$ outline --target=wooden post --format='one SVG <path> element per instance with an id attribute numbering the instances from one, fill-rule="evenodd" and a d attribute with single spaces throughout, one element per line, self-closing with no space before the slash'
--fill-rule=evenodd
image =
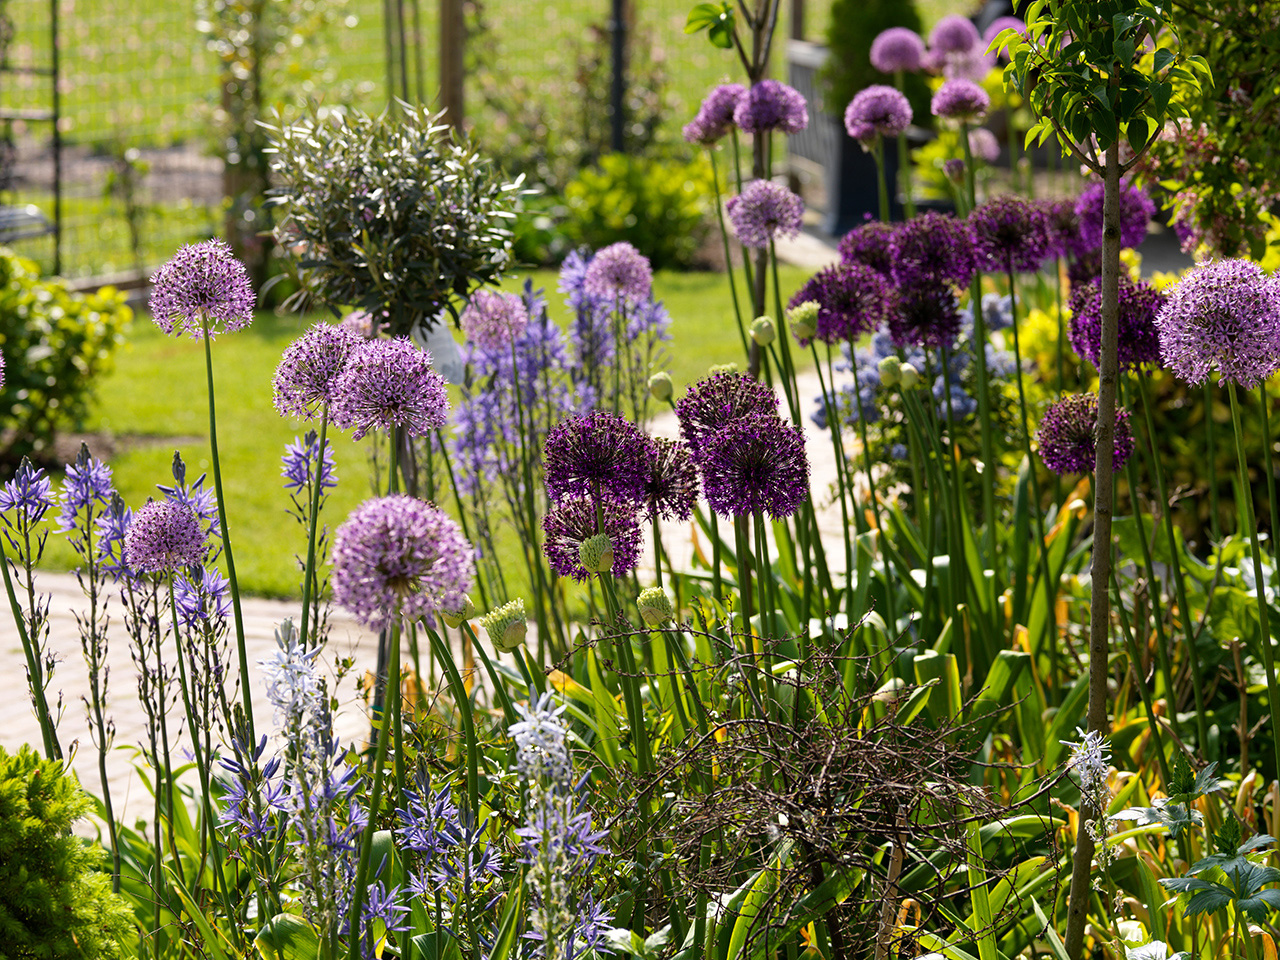
<path id="1" fill-rule="evenodd" d="M 805 0 L 791 0 L 790 35 L 792 40 L 804 40 Z"/>
<path id="2" fill-rule="evenodd" d="M 465 26 L 463 12 L 463 0 L 440 0 L 440 106 L 446 111 L 445 120 L 460 132 L 465 117 L 464 98 Z"/>

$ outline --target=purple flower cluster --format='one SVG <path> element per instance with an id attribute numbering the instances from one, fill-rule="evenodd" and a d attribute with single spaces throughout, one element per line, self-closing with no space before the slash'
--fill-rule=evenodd
<path id="1" fill-rule="evenodd" d="M 930 211 L 904 223 L 896 229 L 890 243 L 893 278 L 902 289 L 924 283 L 968 285 L 973 277 L 977 264 L 972 233 L 967 223 L 949 215 Z"/>
<path id="2" fill-rule="evenodd" d="M 683 128 L 683 135 L 686 142 L 708 145 L 715 143 L 729 133 L 733 126 L 735 109 L 746 95 L 746 88 L 739 84 L 723 84 L 714 88 L 703 101 L 694 119 Z"/>
<path id="3" fill-rule="evenodd" d="M 215 568 L 201 568 L 199 578 L 189 578 L 183 575 L 176 577 L 174 583 L 174 594 L 180 625 L 190 631 L 201 630 L 207 627 L 215 629 L 225 622 L 230 612 L 229 581 Z"/>
<path id="4" fill-rule="evenodd" d="M 635 425 L 612 413 L 601 411 L 594 411 L 584 415 L 570 418 L 557 425 L 548 435 L 544 445 L 544 468 L 547 488 L 553 500 L 575 495 L 598 497 L 604 494 L 634 504 L 643 500 L 646 481 L 648 452 L 645 437 Z"/>
<path id="5" fill-rule="evenodd" d="M 581 545 L 592 537 L 603 535 L 609 538 L 613 553 L 612 573 L 616 576 L 624 575 L 635 568 L 639 560 L 640 531 L 636 506 L 632 501 L 606 494 L 599 498 L 599 512 L 596 499 L 587 495 L 573 494 L 556 499 L 543 519 L 543 529 L 546 535 L 544 551 L 553 570 L 559 575 L 585 582 L 594 574 L 583 567 L 580 554 Z"/>
<path id="6" fill-rule="evenodd" d="M 334 471 L 333 445 L 326 439 L 323 459 L 319 457 L 320 438 L 312 430 L 305 438 L 295 437 L 294 442 L 286 447 L 286 451 L 282 456 L 282 475 L 285 479 L 284 488 L 296 494 L 309 490 L 316 479 L 315 462 L 320 458 L 319 483 L 321 490 L 332 489 L 338 480 Z"/>
<path id="7" fill-rule="evenodd" d="M 1122 180 L 1120 186 L 1120 226 L 1122 247 L 1133 248 L 1141 244 L 1146 237 L 1148 224 L 1155 212 L 1155 203 L 1142 188 L 1133 186 L 1126 180 Z M 1103 238 L 1103 210 L 1105 187 L 1100 183 L 1093 183 L 1083 192 L 1077 201 L 1075 208 L 1079 221 L 1080 242 L 1088 250 L 1101 248 Z"/>
<path id="8" fill-rule="evenodd" d="M 353 352 L 366 341 L 349 326 L 317 323 L 285 349 L 273 379 L 273 394 L 275 407 L 282 416 L 292 416 L 304 419 L 313 419 L 323 407 L 333 403 L 338 380 Z"/>
<path id="9" fill-rule="evenodd" d="M 675 413 L 680 426 L 680 434 L 695 460 L 700 460 L 706 443 L 728 423 L 740 418 L 758 415 L 778 416 L 778 398 L 768 386 L 744 375 L 733 373 L 719 373 L 694 384 L 675 406 Z"/>
<path id="10" fill-rule="evenodd" d="M 188 332 L 194 337 L 214 336 L 219 332 L 233 332 L 251 323 L 256 300 L 245 266 L 234 257 L 229 246 L 221 239 L 185 245 L 152 278 L 153 288 L 150 299 L 150 308 L 154 321 L 167 334 L 181 336 Z"/>
<path id="11" fill-rule="evenodd" d="M 613 303 L 638 304 L 649 298 L 652 284 L 652 271 L 649 261 L 631 243 L 619 242 L 599 250 L 587 266 L 583 281 L 583 288 L 587 293 Z"/>
<path id="12" fill-rule="evenodd" d="M 968 53 L 979 45 L 980 35 L 972 20 L 954 13 L 941 18 L 930 33 L 929 42 L 930 49 L 944 53 Z"/>
<path id="13" fill-rule="evenodd" d="M 648 474 L 645 487 L 644 501 L 649 519 L 690 520 L 699 492 L 698 474 L 688 448 L 684 443 L 664 438 L 648 438 Z"/>
<path id="14" fill-rule="evenodd" d="M 888 318 L 888 330 L 895 345 L 899 347 L 920 347 L 937 350 L 952 348 L 961 329 L 961 316 L 954 293 L 945 285 L 933 283 L 922 283 L 902 289 L 897 296 L 895 308 Z"/>
<path id="15" fill-rule="evenodd" d="M 819 308 L 815 332 L 816 339 L 828 344 L 857 340 L 864 334 L 876 329 L 887 319 L 894 307 L 894 293 L 887 279 L 873 268 L 862 264 L 841 262 L 824 268 L 811 277 L 789 301 L 790 308 L 807 301 L 818 302 Z"/>
<path id="16" fill-rule="evenodd" d="M 1160 362 L 1160 341 L 1155 322 L 1167 299 L 1165 295 L 1143 281 L 1134 281 L 1123 271 L 1119 277 L 1119 293 L 1118 357 L 1120 370 Z M 1072 315 L 1069 334 L 1071 345 L 1078 355 L 1087 359 L 1097 368 L 1100 364 L 1102 309 L 1101 278 L 1095 278 L 1089 284 L 1073 288 L 1071 300 Z"/>
<path id="17" fill-rule="evenodd" d="M 76 462 L 67 465 L 62 492 L 57 528 L 60 533 L 76 529 L 77 518 L 81 511 L 99 512 L 110 504 L 114 492 L 111 468 L 95 458 L 88 456 L 87 447 L 82 447 L 81 455 Z"/>
<path id="18" fill-rule="evenodd" d="M 158 501 L 151 500 L 135 512 L 125 533 L 124 546 L 124 561 L 131 570 L 142 572 L 171 572 L 190 566 L 202 565 L 206 550 L 206 535 L 194 510 L 185 504 L 166 499 Z"/>
<path id="19" fill-rule="evenodd" d="M 521 297 L 516 294 L 481 289 L 475 292 L 459 318 L 460 325 L 465 335 L 482 349 L 489 350 L 507 348 L 520 337 L 529 322 L 529 314 Z"/>
<path id="20" fill-rule="evenodd" d="M 918 72 L 923 66 L 925 54 L 925 45 L 923 39 L 913 30 L 903 27 L 892 27 L 880 33 L 873 41 L 870 51 L 870 61 L 874 67 L 882 73 L 891 74 L 898 72 Z"/>
<path id="21" fill-rule="evenodd" d="M 990 106 L 990 98 L 978 84 L 969 79 L 958 77 L 944 82 L 934 95 L 931 102 L 932 113 L 940 118 L 968 122 L 981 122 Z"/>
<path id="22" fill-rule="evenodd" d="M 786 187 L 764 179 L 750 181 L 740 195 L 730 198 L 725 205 L 725 210 L 734 233 L 743 246 L 755 249 L 767 249 L 776 238 L 793 238 L 798 235 L 803 224 L 804 203 L 801 198 Z"/>
<path id="23" fill-rule="evenodd" d="M 1076 211 L 1076 200 L 1068 198 L 1059 198 L 1042 201 L 1041 206 L 1044 216 L 1047 233 L 1048 255 L 1069 259 L 1078 259 L 1088 255 L 1097 248 L 1087 245 L 1081 234 L 1079 216 Z"/>
<path id="24" fill-rule="evenodd" d="M 44 469 L 33 465 L 28 459 L 24 458 L 13 478 L 0 489 L 0 512 L 16 511 L 16 524 L 30 526 L 40 522 L 52 504 L 51 482 L 45 475 Z"/>
<path id="25" fill-rule="evenodd" d="M 1098 400 L 1094 394 L 1067 395 L 1048 408 L 1042 418 L 1037 436 L 1040 454 L 1048 468 L 1057 474 L 1080 474 L 1092 472 L 1095 466 L 1097 442 Z M 1113 467 L 1117 470 L 1122 467 L 1133 451 L 1133 441 L 1128 424 L 1129 413 L 1117 408 L 1114 434 Z"/>
<path id="26" fill-rule="evenodd" d="M 432 367 L 430 355 L 407 338 L 367 340 L 353 350 L 333 388 L 334 400 L 331 409 L 332 422 L 344 429 L 352 429 L 354 439 L 360 439 L 371 430 L 401 427 L 411 436 L 424 436 L 443 426 L 446 420 L 449 403 L 444 380 Z"/>
<path id="27" fill-rule="evenodd" d="M 779 131 L 786 134 L 796 134 L 808 126 L 808 111 L 803 95 L 790 86 L 777 80 L 765 79 L 754 84 L 735 106 L 734 121 L 741 130 L 748 133 Z"/>
<path id="28" fill-rule="evenodd" d="M 975 208 L 968 218 L 980 267 L 1015 272 L 1033 272 L 1038 270 L 1048 251 L 1046 223 L 1042 208 L 1038 205 L 1013 195 L 1000 195 Z"/>
<path id="29" fill-rule="evenodd" d="M 722 517 L 764 513 L 775 519 L 792 515 L 809 496 L 809 467 L 802 428 L 786 423 L 777 415 L 744 417 L 731 421 L 709 439 L 699 460 L 708 504 Z"/>
<path id="30" fill-rule="evenodd" d="M 882 137 L 895 137 L 906 130 L 912 120 L 912 110 L 905 96 L 894 87 L 883 85 L 872 85 L 857 93 L 847 107 L 844 116 L 844 124 L 849 136 L 865 144 L 869 144 Z"/>
<path id="31" fill-rule="evenodd" d="M 877 220 L 870 220 L 846 234 L 840 241 L 838 247 L 842 262 L 849 264 L 862 264 L 870 267 L 888 278 L 892 275 L 891 239 L 895 231 L 895 225 Z"/>

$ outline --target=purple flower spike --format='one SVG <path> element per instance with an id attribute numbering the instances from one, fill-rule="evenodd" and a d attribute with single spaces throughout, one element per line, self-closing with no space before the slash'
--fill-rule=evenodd
<path id="1" fill-rule="evenodd" d="M 798 235 L 803 224 L 804 203 L 801 198 L 786 187 L 768 180 L 757 179 L 748 184 L 739 195 L 729 199 L 725 205 L 725 210 L 735 235 L 744 246 L 756 249 L 767 249 L 771 241 L 779 237 L 792 238 Z"/>
<path id="2" fill-rule="evenodd" d="M 936 350 L 953 347 L 962 326 L 962 320 L 955 296 L 948 286 L 927 282 L 910 286 L 899 292 L 896 307 L 889 316 L 888 327 L 894 346 L 906 348 L 917 346 Z"/>
<path id="3" fill-rule="evenodd" d="M 579 549 L 583 542 L 599 534 L 609 537 L 613 553 L 613 562 L 610 572 L 615 576 L 625 575 L 636 567 L 639 559 L 640 531 L 636 503 L 605 495 L 599 503 L 604 525 L 598 529 L 596 504 L 590 496 L 573 495 L 554 503 L 542 521 L 545 534 L 544 551 L 549 563 L 558 575 L 570 577 L 578 581 L 588 580 L 593 575 L 583 567 Z"/>
<path id="4" fill-rule="evenodd" d="M 1118 354 L 1119 368 L 1123 370 L 1146 364 L 1158 364 L 1160 360 L 1160 342 L 1155 320 L 1167 300 L 1166 296 L 1143 281 L 1133 281 L 1123 271 L 1119 277 L 1119 307 Z M 1100 364 L 1101 321 L 1102 308 L 1101 278 L 1096 278 L 1087 285 L 1072 289 L 1070 341 L 1077 354 L 1089 360 L 1097 368 Z"/>
<path id="5" fill-rule="evenodd" d="M 942 17 L 930 33 L 929 42 L 930 48 L 942 53 L 968 53 L 979 45 L 980 35 L 975 25 L 968 18 L 953 14 Z"/>
<path id="6" fill-rule="evenodd" d="M 282 475 L 285 479 L 284 488 L 294 493 L 303 493 L 316 478 L 314 465 L 319 453 L 319 439 L 313 430 L 304 438 L 296 437 L 293 443 L 287 446 L 282 458 Z M 332 445 L 326 437 L 324 455 L 320 465 L 319 482 L 321 490 L 333 488 L 337 483 Z"/>
<path id="7" fill-rule="evenodd" d="M 496 350 L 506 348 L 521 336 L 529 323 L 529 315 L 523 299 L 515 293 L 504 293 L 482 289 L 475 292 L 459 319 L 464 334 L 482 350 Z"/>
<path id="8" fill-rule="evenodd" d="M 923 283 L 953 283 L 963 287 L 970 283 L 976 268 L 976 258 L 971 230 L 966 223 L 949 215 L 930 211 L 904 223 L 895 231 L 891 243 L 893 278 L 903 288 Z"/>
<path id="9" fill-rule="evenodd" d="M 870 61 L 874 67 L 882 73 L 893 74 L 899 71 L 915 73 L 922 68 L 925 52 L 924 40 L 914 31 L 904 27 L 892 27 L 880 33 L 873 42 L 870 51 Z"/>
<path id="10" fill-rule="evenodd" d="M 51 489 L 51 482 L 45 475 L 44 469 L 33 465 L 28 459 L 24 458 L 12 480 L 8 481 L 0 491 L 0 513 L 15 510 L 24 515 L 26 524 L 35 524 L 42 519 L 52 504 Z"/>
<path id="11" fill-rule="evenodd" d="M 849 136 L 865 144 L 873 143 L 879 137 L 895 137 L 906 130 L 912 120 L 912 110 L 905 96 L 893 87 L 884 85 L 872 85 L 856 94 L 846 109 L 844 116 L 845 127 Z"/>
<path id="12" fill-rule="evenodd" d="M 896 229 L 895 225 L 877 220 L 871 220 L 846 234 L 838 244 L 842 262 L 849 264 L 863 264 L 872 268 L 886 277 L 891 276 L 892 270 L 891 239 Z"/>
<path id="13" fill-rule="evenodd" d="M 715 143 L 729 133 L 732 128 L 735 108 L 747 94 L 746 88 L 740 84 L 724 84 L 714 88 L 703 101 L 695 118 L 683 128 L 683 135 L 686 142 L 708 145 Z"/>
<path id="14" fill-rule="evenodd" d="M 657 518 L 685 521 L 690 519 L 699 494 L 698 475 L 688 448 L 683 442 L 663 438 L 648 438 L 648 477 L 645 489 L 645 503 L 649 520 Z"/>
<path id="15" fill-rule="evenodd" d="M 789 301 L 790 308 L 807 301 L 818 302 L 819 308 L 814 338 L 828 344 L 851 342 L 876 329 L 887 320 L 893 305 L 893 292 L 886 278 L 870 267 L 860 264 L 839 263 L 828 266 L 814 275 Z"/>
<path id="16" fill-rule="evenodd" d="M 212 337 L 219 332 L 232 332 L 248 325 L 252 320 L 256 300 L 245 266 L 232 255 L 230 247 L 223 240 L 211 240 L 199 244 L 185 245 L 152 277 L 153 288 L 150 299 L 150 310 L 156 323 L 166 334 L 181 336 L 189 332 L 193 338 Z"/>
<path id="17" fill-rule="evenodd" d="M 945 81 L 932 98 L 931 109 L 933 114 L 944 119 L 972 122 L 981 122 L 990 106 L 990 97 L 979 85 L 968 79 L 956 78 Z"/>
<path id="18" fill-rule="evenodd" d="M 968 218 L 980 264 L 984 268 L 1018 272 L 1035 272 L 1048 253 L 1047 240 L 1047 229 L 1042 209 L 1037 205 L 1014 195 L 1000 195 L 973 209 Z"/>
<path id="19" fill-rule="evenodd" d="M 776 416 L 753 416 L 734 420 L 709 438 L 700 461 L 707 502 L 717 514 L 728 517 L 765 512 L 774 520 L 792 515 L 809 495 L 809 468 L 802 430 Z"/>
<path id="20" fill-rule="evenodd" d="M 778 398 L 768 386 L 744 375 L 732 373 L 720 373 L 694 384 L 676 405 L 675 411 L 680 427 L 681 436 L 696 461 L 701 458 L 704 446 L 727 424 L 739 418 L 758 415 L 778 416 Z"/>
<path id="21" fill-rule="evenodd" d="M 569 418 L 550 430 L 544 445 L 545 482 L 551 498 L 557 500 L 574 495 L 594 497 L 604 492 L 633 503 L 642 502 L 648 471 L 648 455 L 645 436 L 635 425 L 612 413 L 597 410 L 582 416 Z"/>
<path id="22" fill-rule="evenodd" d="M 366 341 L 351 327 L 317 323 L 285 349 L 273 379 L 274 406 L 282 416 L 292 416 L 303 419 L 313 419 L 321 407 L 334 401 L 336 384 L 351 354 Z"/>
<path id="23" fill-rule="evenodd" d="M 455 522 L 437 507 L 406 495 L 394 495 L 364 502 L 336 531 L 334 540 L 332 586 L 334 600 L 372 630 L 381 630 L 398 614 L 413 621 L 446 610 L 460 609 L 475 577 L 474 551 Z"/>
<path id="24" fill-rule="evenodd" d="M 753 85 L 735 108 L 734 120 L 739 128 L 748 133 L 778 131 L 788 134 L 795 134 L 805 129 L 808 124 L 807 107 L 803 96 L 793 88 L 777 80 L 765 79 Z"/>
<path id="25" fill-rule="evenodd" d="M 177 576 L 174 583 L 175 603 L 181 625 L 188 630 L 196 630 L 211 622 L 216 624 L 225 622 L 231 611 L 228 580 L 215 568 L 203 568 L 198 581 L 193 581 L 184 576 Z"/>
<path id="26" fill-rule="evenodd" d="M 67 465 L 61 500 L 58 527 L 59 532 L 66 532 L 75 529 L 78 513 L 95 505 L 100 508 L 105 508 L 110 504 L 113 492 L 111 468 L 95 458 L 86 456 L 87 448 L 82 448 L 82 456 L 74 463 Z"/>
<path id="27" fill-rule="evenodd" d="M 353 430 L 353 438 L 358 440 L 371 430 L 403 427 L 409 436 L 423 436 L 443 426 L 447 417 L 449 402 L 444 379 L 432 368 L 430 356 L 406 337 L 390 340 L 372 340 L 364 342 L 352 352 L 346 366 L 334 385 L 331 419 L 340 428 Z"/>
<path id="28" fill-rule="evenodd" d="M 1048 468 L 1058 474 L 1080 474 L 1092 472 L 1096 462 L 1098 401 L 1095 394 L 1078 394 L 1067 396 L 1049 407 L 1042 418 L 1037 436 L 1040 454 Z M 1118 471 L 1133 452 L 1133 441 L 1128 424 L 1129 411 L 1117 408 L 1114 434 L 1113 467 Z"/>
<path id="29" fill-rule="evenodd" d="M 1156 321 L 1163 361 L 1178 377 L 1194 385 L 1204 382 L 1215 367 L 1224 381 L 1232 381 L 1248 389 L 1271 377 L 1280 362 L 1280 283 L 1267 277 L 1257 264 L 1244 260 L 1228 260 L 1196 266 L 1173 288 Z"/>
<path id="30" fill-rule="evenodd" d="M 165 572 L 202 564 L 205 556 L 206 537 L 195 511 L 188 506 L 172 500 L 150 501 L 136 511 L 125 533 L 124 560 L 130 569 L 143 572 Z"/>
<path id="31" fill-rule="evenodd" d="M 1148 224 L 1155 211 L 1155 204 L 1143 189 L 1133 186 L 1126 180 L 1121 180 L 1120 196 L 1121 243 L 1124 248 L 1136 248 L 1146 237 Z M 1103 206 L 1105 189 L 1103 184 L 1095 183 L 1086 188 L 1078 200 L 1075 209 L 1080 221 L 1081 242 L 1086 249 L 1093 249 L 1102 247 L 1103 231 Z"/>
<path id="32" fill-rule="evenodd" d="M 652 272 L 649 261 L 631 243 L 619 242 L 599 250 L 587 266 L 582 283 L 586 293 L 606 300 L 611 304 L 618 302 L 638 304 L 649 298 L 651 292 Z"/>

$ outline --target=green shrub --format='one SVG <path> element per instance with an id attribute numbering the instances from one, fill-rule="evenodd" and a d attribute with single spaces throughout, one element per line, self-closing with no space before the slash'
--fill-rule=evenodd
<path id="1" fill-rule="evenodd" d="M 121 292 L 106 286 L 94 294 L 78 295 L 69 291 L 63 280 L 41 278 L 36 263 L 0 248 L 0 346 L 5 362 L 5 381 L 0 393 L 0 461 L 14 463 L 24 455 L 38 455 L 50 445 L 57 427 L 77 424 L 85 416 L 96 377 L 110 369 L 113 352 L 123 339 L 122 332 L 133 315 Z"/>
<path id="2" fill-rule="evenodd" d="M 905 27 L 921 33 L 922 25 L 914 0 L 832 0 L 827 40 L 830 56 L 823 70 L 824 104 L 827 113 L 840 117 L 855 94 L 873 84 L 893 84 L 893 78 L 878 71 L 870 62 L 870 49 L 875 38 L 889 27 Z M 923 76 L 913 73 L 904 78 L 904 92 L 912 106 L 914 122 L 919 127 L 931 127 L 930 92 Z"/>
<path id="3" fill-rule="evenodd" d="M 132 953 L 132 915 L 125 900 L 111 891 L 109 877 L 98 869 L 105 858 L 102 848 L 70 834 L 71 824 L 88 812 L 91 802 L 74 778 L 64 775 L 60 762 L 45 760 L 25 745 L 14 755 L 0 749 L 0 954 L 13 959 L 70 960 L 123 957 Z"/>
<path id="4" fill-rule="evenodd" d="M 691 266 L 705 234 L 713 189 L 710 167 L 702 156 L 691 162 L 662 161 L 611 153 L 601 158 L 598 169 L 584 169 L 566 186 L 565 199 L 570 214 L 564 230 L 574 242 L 595 248 L 626 240 L 648 257 L 655 269 Z"/>

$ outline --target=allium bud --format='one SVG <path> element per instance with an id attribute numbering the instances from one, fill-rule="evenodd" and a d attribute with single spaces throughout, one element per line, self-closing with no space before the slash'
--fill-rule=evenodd
<path id="1" fill-rule="evenodd" d="M 637 599 L 637 605 L 641 616 L 647 625 L 658 628 L 674 618 L 674 610 L 671 598 L 667 591 L 660 587 L 652 587 L 641 591 Z"/>
<path id="2" fill-rule="evenodd" d="M 820 310 L 820 304 L 816 301 L 811 300 L 803 302 L 788 310 L 786 315 L 793 337 L 804 342 L 812 339 L 816 331 L 817 318 Z"/>
<path id="3" fill-rule="evenodd" d="M 524 643 L 527 633 L 527 619 L 523 598 L 517 598 L 491 611 L 482 617 L 480 621 L 494 646 L 501 651 L 513 651 Z"/>
<path id="4" fill-rule="evenodd" d="M 649 379 L 648 385 L 651 396 L 660 402 L 668 401 L 673 396 L 673 383 L 669 373 L 665 372 L 654 373 Z"/>
<path id="5" fill-rule="evenodd" d="M 729 363 L 714 365 L 708 368 L 708 375 L 713 376 L 720 374 L 736 374 L 738 371 L 738 365 L 735 361 Z"/>
<path id="6" fill-rule="evenodd" d="M 882 359 L 878 365 L 882 386 L 891 387 L 898 384 L 902 378 L 902 361 L 896 356 L 891 355 Z"/>
<path id="7" fill-rule="evenodd" d="M 767 346 L 773 342 L 776 336 L 776 328 L 772 319 L 766 316 L 762 316 L 755 319 L 750 326 L 750 334 L 754 342 L 761 346 Z"/>
<path id="8" fill-rule="evenodd" d="M 614 549 L 610 538 L 604 534 L 597 534 L 581 542 L 579 546 L 579 557 L 584 569 L 592 573 L 605 573 L 611 571 L 614 563 Z"/>
<path id="9" fill-rule="evenodd" d="M 465 621 L 472 619 L 476 613 L 476 606 L 469 595 L 464 595 L 462 606 L 455 610 L 441 610 L 441 616 L 446 625 L 451 628 L 457 628 Z"/>
<path id="10" fill-rule="evenodd" d="M 912 390 L 920 383 L 920 376 L 918 370 L 910 363 L 901 364 L 900 377 L 900 385 L 903 390 Z"/>

